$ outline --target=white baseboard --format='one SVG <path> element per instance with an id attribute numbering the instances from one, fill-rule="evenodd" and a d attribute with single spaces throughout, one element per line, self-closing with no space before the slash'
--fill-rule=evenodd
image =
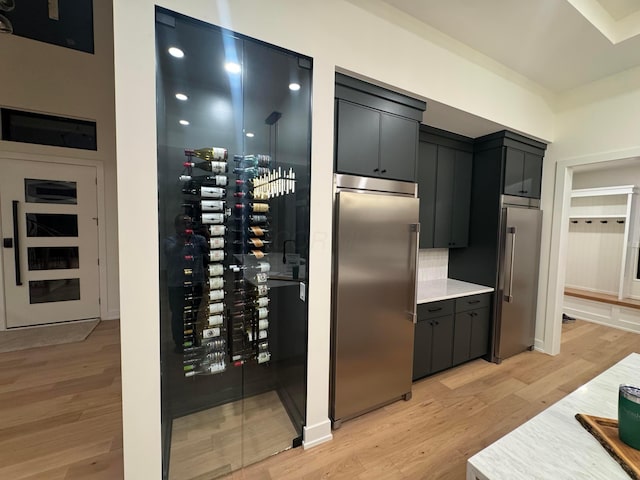
<path id="1" fill-rule="evenodd" d="M 107 311 L 106 315 L 101 318 L 101 320 L 119 320 L 120 318 L 120 314 L 119 309 L 115 309 Z"/>
<path id="2" fill-rule="evenodd" d="M 331 431 L 331 421 L 327 418 L 325 421 L 309 426 L 304 426 L 303 441 L 303 448 L 308 449 L 331 440 L 333 437 Z"/>
<path id="3" fill-rule="evenodd" d="M 616 305 L 593 301 L 575 297 L 565 296 L 564 299 L 563 312 L 573 317 L 635 333 L 640 333 L 640 310 L 636 309 L 627 308 Z"/>
<path id="4" fill-rule="evenodd" d="M 535 338 L 534 341 L 534 349 L 543 353 L 546 353 L 543 347 L 544 347 L 544 341 L 541 339 Z"/>

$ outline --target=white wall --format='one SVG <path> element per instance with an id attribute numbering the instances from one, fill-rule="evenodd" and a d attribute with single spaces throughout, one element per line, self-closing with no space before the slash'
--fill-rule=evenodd
<path id="1" fill-rule="evenodd" d="M 363 75 L 426 99 L 433 99 L 543 139 L 552 139 L 554 117 L 545 100 L 521 86 L 447 51 L 421 34 L 405 30 L 342 0 L 328 0 L 321 2 L 238 0 L 232 2 L 207 0 L 164 0 L 157 3 L 168 8 L 310 56 L 314 58 L 312 140 L 311 234 L 307 424 L 304 442 L 307 447 L 331 438 L 328 411 L 330 304 L 331 211 L 332 185 L 334 73 L 337 68 Z M 121 290 L 124 433 L 125 472 L 127 479 L 160 478 L 160 441 L 157 247 L 151 241 L 145 249 L 139 249 L 140 230 L 149 238 L 157 237 L 157 216 L 155 158 L 155 65 L 153 0 L 114 0 L 114 13 L 117 128 L 119 229 Z M 146 175 L 130 175 L 122 166 L 131 164 Z"/>
<path id="2" fill-rule="evenodd" d="M 117 318 L 119 314 L 116 179 L 114 105 L 112 12 L 110 0 L 94 0 L 94 23 L 95 51 L 94 55 L 11 35 L 0 35 L 0 106 L 89 120 L 97 122 L 98 151 L 92 151 L 0 141 L 0 156 L 7 158 L 29 158 L 35 160 L 96 165 L 102 184 L 98 186 L 101 221 L 100 229 L 101 289 L 101 318 Z"/>
<path id="3" fill-rule="evenodd" d="M 547 345 L 546 352 L 557 354 L 560 348 L 561 320 L 568 234 L 568 212 L 575 167 L 623 160 L 640 162 L 640 137 L 637 126 L 640 122 L 640 75 L 637 69 L 584 86 L 569 93 L 564 98 L 556 117 L 555 140 L 546 153 L 541 207 L 552 215 L 546 215 L 543 222 L 538 310 L 538 321 L 536 327 L 536 343 Z"/>

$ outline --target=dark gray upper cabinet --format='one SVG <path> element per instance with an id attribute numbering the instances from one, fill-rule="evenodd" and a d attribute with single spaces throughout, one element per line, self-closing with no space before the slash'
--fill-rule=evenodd
<path id="1" fill-rule="evenodd" d="M 427 105 L 423 102 L 341 74 L 336 74 L 336 113 L 335 172 L 413 182 L 416 181 L 416 166 L 418 151 L 418 134 L 419 122 Z"/>
<path id="2" fill-rule="evenodd" d="M 381 112 L 380 119 L 380 151 L 379 172 L 382 177 L 392 179 L 412 181 L 416 181 L 416 164 L 418 145 L 418 133 L 419 123 L 413 120 Z"/>
<path id="3" fill-rule="evenodd" d="M 473 161 L 472 152 L 472 139 L 423 125 L 420 130 L 418 173 L 418 186 L 420 202 L 420 219 L 421 225 L 420 248 L 456 248 L 468 246 L 468 229 Z"/>
<path id="4" fill-rule="evenodd" d="M 485 163 L 493 157 L 502 168 L 502 194 L 536 199 L 540 199 L 543 158 L 546 147 L 544 143 L 529 138 L 509 131 L 502 131 L 476 139 L 475 144 L 476 157 L 481 154 Z"/>
<path id="5" fill-rule="evenodd" d="M 371 176 L 375 175 L 374 169 L 378 169 L 378 164 L 380 137 L 380 112 L 369 108 L 343 101 L 337 101 L 337 125 L 336 154 L 338 165 L 337 171 L 365 176 Z M 363 142 L 363 137 L 369 140 Z"/>

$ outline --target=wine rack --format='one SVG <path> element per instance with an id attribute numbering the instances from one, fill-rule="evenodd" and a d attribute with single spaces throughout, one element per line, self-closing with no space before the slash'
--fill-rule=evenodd
<path id="1" fill-rule="evenodd" d="M 270 155 L 234 155 L 233 184 L 228 180 L 227 149 L 215 147 L 198 150 L 185 150 L 184 172 L 179 178 L 182 184 L 184 214 L 191 218 L 193 229 L 186 231 L 187 235 L 204 237 L 208 249 L 202 258 L 184 256 L 186 260 L 205 262 L 205 280 L 201 295 L 190 279 L 191 270 L 185 267 L 184 338 L 183 366 L 186 377 L 202 374 L 214 374 L 224 372 L 229 364 L 239 366 L 248 361 L 266 364 L 271 358 L 269 343 L 269 272 L 271 268 L 268 258 L 271 241 L 271 214 L 269 200 L 274 196 L 276 181 L 282 190 L 291 189 L 295 182 L 294 175 L 270 170 Z M 208 171 L 209 175 L 194 175 L 195 169 Z M 234 192 L 228 189 L 234 185 Z"/>

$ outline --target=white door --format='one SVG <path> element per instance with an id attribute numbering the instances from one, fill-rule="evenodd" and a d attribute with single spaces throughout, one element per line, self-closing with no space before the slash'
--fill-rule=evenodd
<path id="1" fill-rule="evenodd" d="M 0 224 L 2 239 L 2 260 L 6 324 L 9 328 L 99 317 L 99 284 L 96 171 L 95 167 L 0 159 Z"/>

